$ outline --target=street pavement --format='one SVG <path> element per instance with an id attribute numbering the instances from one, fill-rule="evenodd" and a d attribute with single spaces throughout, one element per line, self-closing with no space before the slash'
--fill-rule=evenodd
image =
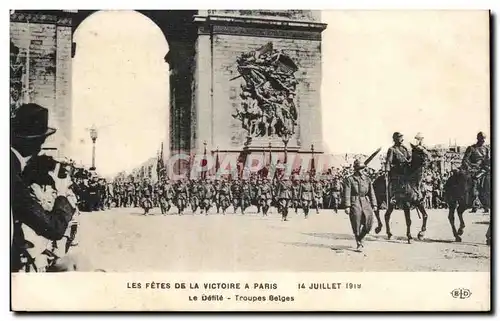
<path id="1" fill-rule="evenodd" d="M 395 211 L 392 215 L 391 225 L 393 236 L 391 240 L 386 239 L 385 228 L 377 235 L 373 230 L 366 238 L 363 252 L 357 252 L 348 217 L 343 211 L 321 210 L 317 215 L 314 209 L 306 220 L 300 210 L 298 215 L 292 211 L 289 215 L 290 221 L 283 222 L 274 207 L 268 217 L 264 217 L 252 207 L 248 213 L 232 214 L 232 207 L 226 215 L 211 213 L 207 216 L 188 212 L 180 216 L 175 214 L 176 208 L 171 209 L 172 214 L 163 216 L 157 208 L 153 209 L 151 215 L 143 216 L 141 208 L 123 208 L 80 214 L 79 245 L 73 249 L 80 259 L 81 270 L 103 269 L 109 272 L 162 272 L 166 271 L 185 272 L 285 271 L 292 272 L 320 271 L 327 272 L 370 271 L 374 272 L 395 271 L 490 271 L 490 247 L 485 244 L 485 236 L 490 218 L 489 214 L 466 212 L 464 216 L 466 226 L 461 243 L 455 243 L 447 216 L 447 210 L 429 210 L 428 228 L 423 242 L 416 239 L 421 223 L 416 212 L 412 211 L 412 234 L 415 239 L 412 244 L 407 244 L 404 215 L 402 211 Z"/>

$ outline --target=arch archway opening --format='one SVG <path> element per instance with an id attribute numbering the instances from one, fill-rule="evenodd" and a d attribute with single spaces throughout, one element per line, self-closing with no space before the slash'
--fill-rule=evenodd
<path id="1" fill-rule="evenodd" d="M 96 143 L 96 167 L 100 174 L 110 177 L 122 171 L 130 172 L 156 156 L 163 143 L 163 150 L 168 151 L 169 115 L 169 65 L 164 60 L 169 48 L 165 35 L 157 24 L 149 18 L 136 11 L 98 11 L 85 18 L 74 31 L 73 39 L 76 44 L 76 50 L 72 65 L 72 114 L 73 122 L 71 152 L 73 159 L 79 160 L 83 165 L 90 166 L 92 158 L 92 142 L 89 131 L 93 125 L 97 128 L 98 136 Z"/>

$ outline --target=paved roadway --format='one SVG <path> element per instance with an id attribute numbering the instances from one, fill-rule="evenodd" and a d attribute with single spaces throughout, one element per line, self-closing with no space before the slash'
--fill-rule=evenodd
<path id="1" fill-rule="evenodd" d="M 294 213 L 290 213 L 290 221 L 282 222 L 275 210 L 266 218 L 254 213 L 244 214 L 225 214 L 195 215 L 191 214 L 162 216 L 157 208 L 153 210 L 151 216 L 143 216 L 141 208 L 128 208 L 81 214 L 79 245 L 74 250 L 86 257 L 82 269 L 103 269 L 110 272 L 189 271 L 351 271 L 490 271 L 490 247 L 485 245 L 485 236 L 490 216 L 481 214 L 465 214 L 466 227 L 462 243 L 452 242 L 453 238 L 446 210 L 430 210 L 426 240 L 406 244 L 404 214 L 400 211 L 393 212 L 391 225 L 394 239 L 386 240 L 385 227 L 379 235 L 371 234 L 367 236 L 363 253 L 356 252 L 348 217 L 343 211 L 336 214 L 330 210 L 321 210 L 318 215 L 313 211 L 308 219 Z M 413 235 L 416 239 L 421 222 L 413 211 Z"/>

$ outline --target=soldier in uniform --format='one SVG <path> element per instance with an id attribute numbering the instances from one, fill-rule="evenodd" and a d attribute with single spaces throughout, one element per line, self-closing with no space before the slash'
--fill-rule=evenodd
<path id="1" fill-rule="evenodd" d="M 323 201 L 323 195 L 324 193 L 323 186 L 322 182 L 317 180 L 318 179 L 314 179 L 313 184 L 313 205 L 316 209 L 316 213 L 319 214 L 319 208 L 322 207 Z"/>
<path id="2" fill-rule="evenodd" d="M 259 184 L 258 194 L 258 198 L 259 198 L 263 213 L 263 216 L 267 216 L 268 211 L 271 205 L 272 197 L 272 187 L 270 182 L 267 178 L 265 181 Z"/>
<path id="3" fill-rule="evenodd" d="M 474 205 L 471 212 L 476 212 L 478 207 L 480 188 L 482 187 L 484 175 L 490 170 L 491 162 L 490 150 L 485 144 L 486 135 L 482 132 L 477 133 L 477 143 L 466 148 L 462 163 L 461 169 L 469 173 L 472 178 L 472 185 L 474 201 Z M 483 204 L 486 213 L 488 211 L 487 204 Z"/>
<path id="4" fill-rule="evenodd" d="M 295 175 L 292 184 L 292 205 L 294 208 L 296 214 L 298 214 L 298 209 L 300 206 L 300 182 L 299 180 Z"/>
<path id="5" fill-rule="evenodd" d="M 142 194 L 143 190 L 142 189 L 142 185 L 139 181 L 135 183 L 135 202 L 134 207 L 141 207 Z"/>
<path id="6" fill-rule="evenodd" d="M 282 214 L 282 219 L 283 221 L 287 221 L 287 217 L 288 213 L 289 203 L 292 198 L 292 194 L 291 185 L 287 176 L 285 175 L 279 180 L 277 190 L 278 188 L 278 197 L 279 205 L 278 212 Z"/>
<path id="7" fill-rule="evenodd" d="M 257 214 L 260 213 L 261 209 L 261 206 L 260 201 L 258 197 L 258 191 L 259 187 L 258 186 L 258 182 L 256 178 L 255 177 L 251 177 L 250 181 L 251 191 L 251 204 L 256 206 L 257 208 Z"/>
<path id="8" fill-rule="evenodd" d="M 402 180 L 406 174 L 406 171 L 411 160 L 411 155 L 407 148 L 403 144 L 403 135 L 398 132 L 394 132 L 393 137 L 394 145 L 388 149 L 386 160 L 385 169 L 388 174 L 389 180 L 388 191 L 390 202 L 393 206 L 395 203 L 395 194 L 399 190 L 402 183 Z"/>
<path id="9" fill-rule="evenodd" d="M 141 196 L 140 205 L 144 210 L 144 214 L 142 215 L 146 215 L 150 212 L 148 211 L 153 207 L 152 200 L 152 194 L 153 190 L 152 186 L 149 181 L 150 180 L 146 178 L 143 182 L 143 186 L 141 188 Z"/>
<path id="10" fill-rule="evenodd" d="M 331 188 L 331 195 L 333 204 L 332 205 L 335 212 L 336 214 L 337 212 L 341 202 L 342 189 L 342 185 L 340 177 L 335 177 L 332 183 Z"/>
<path id="11" fill-rule="evenodd" d="M 374 190 L 370 178 L 361 171 L 366 165 L 361 164 L 359 160 L 355 160 L 353 167 L 355 172 L 345 180 L 345 198 L 346 212 L 349 216 L 352 228 L 355 238 L 358 251 L 363 245 L 363 238 L 370 232 L 372 225 L 374 212 L 376 209 L 376 200 Z"/>
<path id="12" fill-rule="evenodd" d="M 230 205 L 231 194 L 231 190 L 228 184 L 225 179 L 222 179 L 220 186 L 217 192 L 217 198 L 219 203 L 219 207 L 222 209 L 224 216 L 227 209 Z"/>
<path id="13" fill-rule="evenodd" d="M 309 180 L 309 176 L 306 176 L 303 182 L 301 183 L 299 193 L 303 211 L 304 211 L 305 217 L 306 218 L 308 217 L 309 209 L 312 204 L 313 198 L 313 187 Z"/>
<path id="14" fill-rule="evenodd" d="M 214 197 L 216 209 L 218 214 L 220 213 L 220 206 L 219 195 L 220 195 L 219 191 L 221 187 L 221 185 L 220 180 L 216 178 L 213 184 L 214 190 Z"/>
<path id="15" fill-rule="evenodd" d="M 209 210 L 211 206 L 215 195 L 215 191 L 214 187 L 212 183 L 209 179 L 206 179 L 202 187 L 202 188 L 200 196 L 201 206 L 200 204 L 201 210 L 201 215 L 205 210 L 205 214 L 208 215 Z"/>
<path id="16" fill-rule="evenodd" d="M 244 214 L 245 210 L 251 205 L 252 201 L 252 190 L 253 188 L 251 184 L 247 179 L 243 178 L 242 188 L 241 199 L 241 206 L 242 214 Z"/>
<path id="17" fill-rule="evenodd" d="M 168 178 L 164 178 L 163 182 L 160 186 L 159 195 L 160 209 L 162 214 L 164 215 L 168 214 L 169 211 L 171 207 L 171 201 L 173 197 L 173 189 Z"/>
<path id="18" fill-rule="evenodd" d="M 191 207 L 193 214 L 195 214 L 200 204 L 200 193 L 202 186 L 202 181 L 197 181 L 193 179 L 191 182 L 190 187 L 190 201 Z"/>
<path id="19" fill-rule="evenodd" d="M 237 179 L 232 182 L 231 187 L 232 201 L 234 212 L 235 215 L 237 210 L 242 204 L 241 200 L 242 192 L 242 185 L 240 180 Z"/>
<path id="20" fill-rule="evenodd" d="M 187 205 L 189 198 L 189 191 L 186 180 L 179 179 L 176 184 L 174 188 L 175 194 L 176 206 L 178 209 L 178 215 L 182 215 L 184 210 L 187 206 Z"/>

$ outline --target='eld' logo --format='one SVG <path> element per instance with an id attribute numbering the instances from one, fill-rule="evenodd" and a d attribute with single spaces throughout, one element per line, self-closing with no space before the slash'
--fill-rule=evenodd
<path id="1" fill-rule="evenodd" d="M 470 297 L 472 293 L 471 292 L 469 289 L 460 288 L 458 289 L 453 289 L 455 290 L 451 291 L 451 294 L 453 298 L 466 299 Z"/>

